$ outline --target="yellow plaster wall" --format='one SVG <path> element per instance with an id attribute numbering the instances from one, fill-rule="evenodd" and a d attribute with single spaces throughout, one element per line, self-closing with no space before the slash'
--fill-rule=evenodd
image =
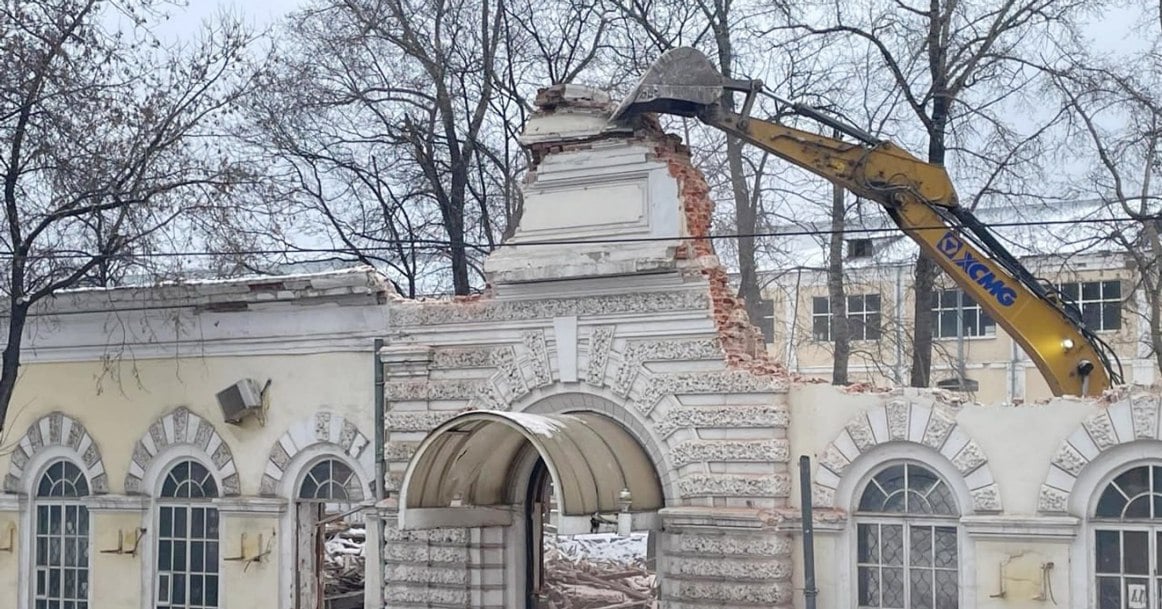
<path id="1" fill-rule="evenodd" d="M 103 552 L 118 548 L 118 531 L 122 533 L 121 547 L 131 552 L 131 537 L 142 523 L 142 515 L 137 512 L 90 511 L 91 544 L 90 549 L 90 597 L 96 605 L 112 607 L 140 607 L 142 603 L 143 559 L 144 546 L 152 542 L 152 531 L 147 531 L 139 545 L 136 553 L 117 554 Z"/>
<path id="2" fill-rule="evenodd" d="M 323 408 L 351 420 L 370 437 L 373 426 L 373 363 L 370 345 L 367 353 L 166 359 L 123 362 L 116 369 L 121 381 L 117 383 L 98 362 L 25 365 L 6 425 L 7 437 L 17 440 L 32 422 L 57 409 L 80 421 L 98 445 L 109 478 L 110 494 L 122 495 L 134 445 L 157 418 L 182 405 L 212 424 L 232 451 L 244 497 L 257 495 L 271 447 L 288 428 Z M 220 562 L 222 607 L 274 607 L 278 605 L 280 552 L 279 515 L 223 513 L 220 558 L 239 555 L 241 533 L 247 533 L 246 556 L 259 554 L 257 535 L 262 534 L 264 547 L 269 542 L 271 551 L 260 563 Z M 117 547 L 117 530 L 132 531 L 143 524 L 141 511 L 92 511 L 91 594 L 95 607 L 141 607 L 144 574 L 152 571 L 139 550 L 138 556 L 103 554 L 99 551 Z M 265 426 L 252 418 L 237 426 L 224 423 L 214 394 L 246 376 L 263 383 L 271 378 L 271 406 Z M 0 554 L 0 590 L 11 590 L 3 598 L 16 597 L 19 551 Z M 9 452 L 0 452 L 0 475 L 9 471 Z M 0 513 L 0 527 L 19 516 L 11 513 Z M 141 544 L 157 543 L 151 530 Z"/>
<path id="3" fill-rule="evenodd" d="M 18 438 L 32 422 L 57 409 L 79 420 L 98 444 L 108 476 L 111 493 L 122 494 L 125 475 L 131 462 L 133 447 L 157 418 L 182 405 L 212 424 L 232 451 L 240 477 L 242 495 L 256 495 L 271 447 L 290 426 L 322 409 L 343 415 L 364 430 L 372 429 L 373 367 L 370 346 L 367 353 L 311 355 L 162 359 L 120 363 L 116 368 L 120 383 L 97 362 L 35 364 L 24 366 L 5 428 L 9 437 Z M 262 383 L 271 378 L 271 404 L 265 427 L 251 417 L 238 426 L 224 423 L 215 397 L 216 393 L 246 376 Z M 0 455 L 0 472 L 8 472 L 8 453 Z"/>

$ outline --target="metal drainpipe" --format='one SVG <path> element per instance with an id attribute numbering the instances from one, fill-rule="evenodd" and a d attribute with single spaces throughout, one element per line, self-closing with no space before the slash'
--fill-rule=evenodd
<path id="1" fill-rule="evenodd" d="M 385 402 L 384 379 L 383 367 L 379 354 L 384 345 L 383 338 L 376 338 L 373 342 L 374 413 L 375 473 L 376 479 L 374 487 L 377 505 L 386 499 L 385 487 L 384 436 Z M 375 568 L 383 569 L 384 534 L 385 530 L 383 519 L 377 508 L 374 519 L 379 546 L 380 564 Z M 381 581 L 376 597 L 378 601 L 378 606 L 383 607 L 385 602 L 383 581 Z"/>
<path id="2" fill-rule="evenodd" d="M 903 265 L 896 265 L 895 270 L 895 354 L 894 379 L 897 384 L 903 384 L 904 358 L 903 336 L 904 312 Z"/>
<path id="3" fill-rule="evenodd" d="M 814 541 L 810 462 L 809 456 L 804 455 L 799 458 L 800 476 L 800 493 L 804 574 L 804 604 L 806 609 L 816 609 L 816 598 L 818 594 L 815 578 Z"/>

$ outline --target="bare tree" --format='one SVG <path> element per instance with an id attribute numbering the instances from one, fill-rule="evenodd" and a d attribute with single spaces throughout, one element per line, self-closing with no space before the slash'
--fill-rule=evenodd
<path id="1" fill-rule="evenodd" d="M 996 107 L 1015 92 L 1030 90 L 1020 55 L 1040 56 L 1065 54 L 1062 46 L 1071 39 L 1073 15 L 1093 2 L 1049 0 L 1001 0 L 973 3 L 950 0 L 930 0 L 919 5 L 898 0 L 855 5 L 841 0 L 833 0 L 826 24 L 803 20 L 793 28 L 836 41 L 847 40 L 859 46 L 866 44 L 880 61 L 874 68 L 886 73 L 925 136 L 928 162 L 944 165 L 953 151 L 964 162 L 998 153 L 981 144 L 982 123 L 995 127 L 1003 123 L 995 113 Z M 914 386 L 929 386 L 932 360 L 933 297 L 938 268 L 927 256 L 918 257 L 914 271 L 914 335 L 910 384 Z"/>
<path id="2" fill-rule="evenodd" d="M 1081 140 L 1087 144 L 1094 162 L 1087 190 L 1107 203 L 1109 217 L 1129 218 L 1129 222 L 1113 223 L 1114 228 L 1100 231 L 1091 238 L 1108 244 L 1112 243 L 1132 261 L 1137 281 L 1136 291 L 1142 295 L 1146 307 L 1140 312 L 1148 327 L 1147 346 L 1156 366 L 1162 371 L 1162 212 L 1162 76 L 1162 56 L 1158 51 L 1162 46 L 1162 36 L 1158 36 L 1151 50 L 1135 58 L 1122 58 L 1107 65 L 1090 57 L 1086 62 L 1076 61 L 1068 69 L 1052 71 L 1052 81 L 1076 118 Z"/>
<path id="3" fill-rule="evenodd" d="M 46 2 L 0 4 L 0 132 L 0 169 L 3 173 L 3 243 L 6 266 L 2 287 L 8 301 L 7 333 L 0 376 L 0 421 L 4 420 L 20 372 L 22 339 L 31 310 L 58 291 L 86 283 L 108 285 L 133 266 L 149 271 L 152 254 L 174 235 L 169 231 L 191 213 L 213 214 L 225 207 L 230 188 L 243 177 L 223 154 L 215 131 L 248 83 L 244 50 L 250 37 L 236 24 L 225 23 L 207 32 L 193 48 L 168 48 L 150 35 L 149 21 L 159 15 L 150 1 L 55 0 Z"/>

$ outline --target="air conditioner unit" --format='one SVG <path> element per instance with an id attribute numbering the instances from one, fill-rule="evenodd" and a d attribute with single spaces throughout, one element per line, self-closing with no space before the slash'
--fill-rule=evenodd
<path id="1" fill-rule="evenodd" d="M 263 388 L 255 381 L 251 379 L 244 379 L 216 394 L 225 422 L 235 424 L 240 423 L 245 417 L 251 414 L 261 414 L 263 406 L 262 394 Z"/>

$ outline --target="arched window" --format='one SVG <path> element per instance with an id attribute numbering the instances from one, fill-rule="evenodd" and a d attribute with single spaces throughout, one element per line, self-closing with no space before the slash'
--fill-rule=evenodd
<path id="1" fill-rule="evenodd" d="M 343 502 L 356 502 L 364 500 L 360 483 L 355 473 L 348 465 L 336 459 L 325 459 L 312 467 L 307 473 L 300 487 L 299 500 L 309 500 Z"/>
<path id="2" fill-rule="evenodd" d="M 219 589 L 219 512 L 208 500 L 218 495 L 217 483 L 206 467 L 196 461 L 186 460 L 175 464 L 164 478 L 158 505 L 157 565 L 157 608 L 213 609 L 218 607 Z"/>
<path id="3" fill-rule="evenodd" d="M 957 521 L 959 513 L 951 489 L 937 474 L 922 465 L 908 463 L 891 465 L 879 471 L 864 488 L 856 511 L 858 603 L 860 607 L 895 609 L 957 609 L 959 601 Z"/>
<path id="4" fill-rule="evenodd" d="M 87 609 L 89 584 L 88 572 L 89 558 L 89 517 L 87 508 L 77 500 L 89 494 L 89 486 L 85 476 L 78 466 L 68 461 L 57 461 L 49 466 L 38 483 L 35 516 L 35 576 L 34 591 L 35 609 Z"/>
<path id="5" fill-rule="evenodd" d="M 1128 609 L 1138 607 L 1155 607 L 1162 596 L 1162 565 L 1158 555 L 1162 550 L 1162 467 L 1154 465 L 1142 465 L 1126 470 L 1113 479 L 1101 492 L 1094 514 L 1094 541 L 1097 609 Z"/>

